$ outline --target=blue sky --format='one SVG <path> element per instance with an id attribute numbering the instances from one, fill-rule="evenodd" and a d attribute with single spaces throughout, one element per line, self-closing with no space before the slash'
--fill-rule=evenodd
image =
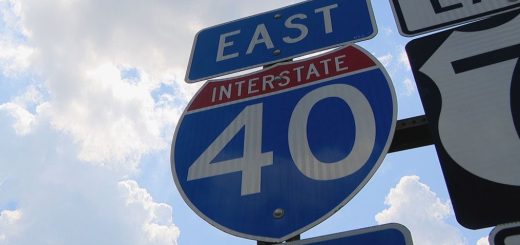
<path id="1" fill-rule="evenodd" d="M 211 226 L 195 214 L 183 201 L 174 185 L 170 169 L 170 144 L 176 124 L 186 104 L 201 84 L 188 85 L 183 80 L 194 35 L 202 28 L 287 5 L 297 1 L 196 1 L 80 0 L 62 1 L 40 0 L 0 0 L 0 136 L 0 244 L 255 244 L 255 242 L 229 235 Z M 428 147 L 389 154 L 374 176 L 352 201 L 330 218 L 303 234 L 304 238 L 330 234 L 390 222 L 402 223 L 411 230 L 415 244 L 474 244 L 483 245 L 491 229 L 467 230 L 456 222 L 434 147 Z M 388 1 L 377 0 L 372 2 L 379 32 L 375 39 L 359 43 L 384 64 L 393 81 L 398 99 L 398 119 L 422 115 L 423 110 L 403 48 L 410 39 L 399 36 Z"/>

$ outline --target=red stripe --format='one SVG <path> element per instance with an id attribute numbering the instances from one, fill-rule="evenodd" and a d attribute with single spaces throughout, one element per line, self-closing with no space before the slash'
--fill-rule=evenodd
<path id="1" fill-rule="evenodd" d="M 189 107 L 188 111 L 194 110 L 235 101 L 267 94 L 319 81 L 325 79 L 371 67 L 376 65 L 373 60 L 361 51 L 351 45 L 327 54 L 298 62 L 278 65 L 260 71 L 249 75 L 217 81 L 210 81 L 206 83 Z"/>

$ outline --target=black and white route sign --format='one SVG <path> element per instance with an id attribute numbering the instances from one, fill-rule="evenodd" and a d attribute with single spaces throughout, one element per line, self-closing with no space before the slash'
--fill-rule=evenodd
<path id="1" fill-rule="evenodd" d="M 520 161 L 520 67 L 519 63 L 520 51 L 520 11 L 515 11 L 411 41 L 406 48 L 424 108 L 429 121 L 436 147 L 458 221 L 465 227 L 476 229 L 520 220 Z"/>
<path id="2" fill-rule="evenodd" d="M 390 0 L 394 14 L 396 20 L 401 34 L 405 36 L 414 36 L 469 21 L 520 7 L 520 1 L 516 0 Z"/>

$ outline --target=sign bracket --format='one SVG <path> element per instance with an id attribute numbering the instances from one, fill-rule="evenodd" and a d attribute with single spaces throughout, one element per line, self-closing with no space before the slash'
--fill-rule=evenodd
<path id="1" fill-rule="evenodd" d="M 388 153 L 391 153 L 425 146 L 433 144 L 433 139 L 429 128 L 428 121 L 425 115 L 416 116 L 404 119 L 398 120 L 396 126 L 396 130 Z"/>

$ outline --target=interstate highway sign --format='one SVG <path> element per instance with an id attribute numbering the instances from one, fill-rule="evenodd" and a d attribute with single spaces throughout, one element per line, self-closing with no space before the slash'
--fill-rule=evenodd
<path id="1" fill-rule="evenodd" d="M 431 127 L 436 147 L 458 221 L 466 227 L 476 229 L 520 220 L 520 123 L 520 20 L 519 11 L 515 11 L 411 41 L 406 48 L 426 114 Z"/>
<path id="2" fill-rule="evenodd" d="M 193 45 L 185 81 L 189 83 L 200 81 L 262 65 L 271 64 L 314 52 L 339 46 L 347 43 L 369 39 L 376 35 L 377 31 L 371 7 L 370 0 L 309 0 L 301 3 L 201 30 L 196 36 Z"/>
<path id="3" fill-rule="evenodd" d="M 396 21 L 397 21 L 400 33 L 405 36 L 413 36 L 429 32 L 458 24 L 509 10 L 520 7 L 520 2 L 515 0 L 390 0 Z"/>
<path id="4" fill-rule="evenodd" d="M 206 83 L 188 105 L 177 126 L 172 146 L 172 172 L 177 188 L 188 205 L 201 217 L 216 227 L 231 234 L 250 239 L 272 242 L 284 241 L 301 233 L 328 218 L 348 202 L 366 183 L 375 172 L 387 152 L 394 132 L 396 120 L 396 100 L 392 84 L 383 67 L 367 52 L 356 46 L 351 45 L 320 56 L 297 62 L 279 64 L 259 72 L 240 77 Z"/>
<path id="5" fill-rule="evenodd" d="M 410 232 L 405 226 L 399 224 L 393 223 L 391 224 L 379 225 L 377 226 L 339 233 L 320 237 L 285 243 L 287 245 L 361 245 L 411 245 L 413 244 Z"/>

